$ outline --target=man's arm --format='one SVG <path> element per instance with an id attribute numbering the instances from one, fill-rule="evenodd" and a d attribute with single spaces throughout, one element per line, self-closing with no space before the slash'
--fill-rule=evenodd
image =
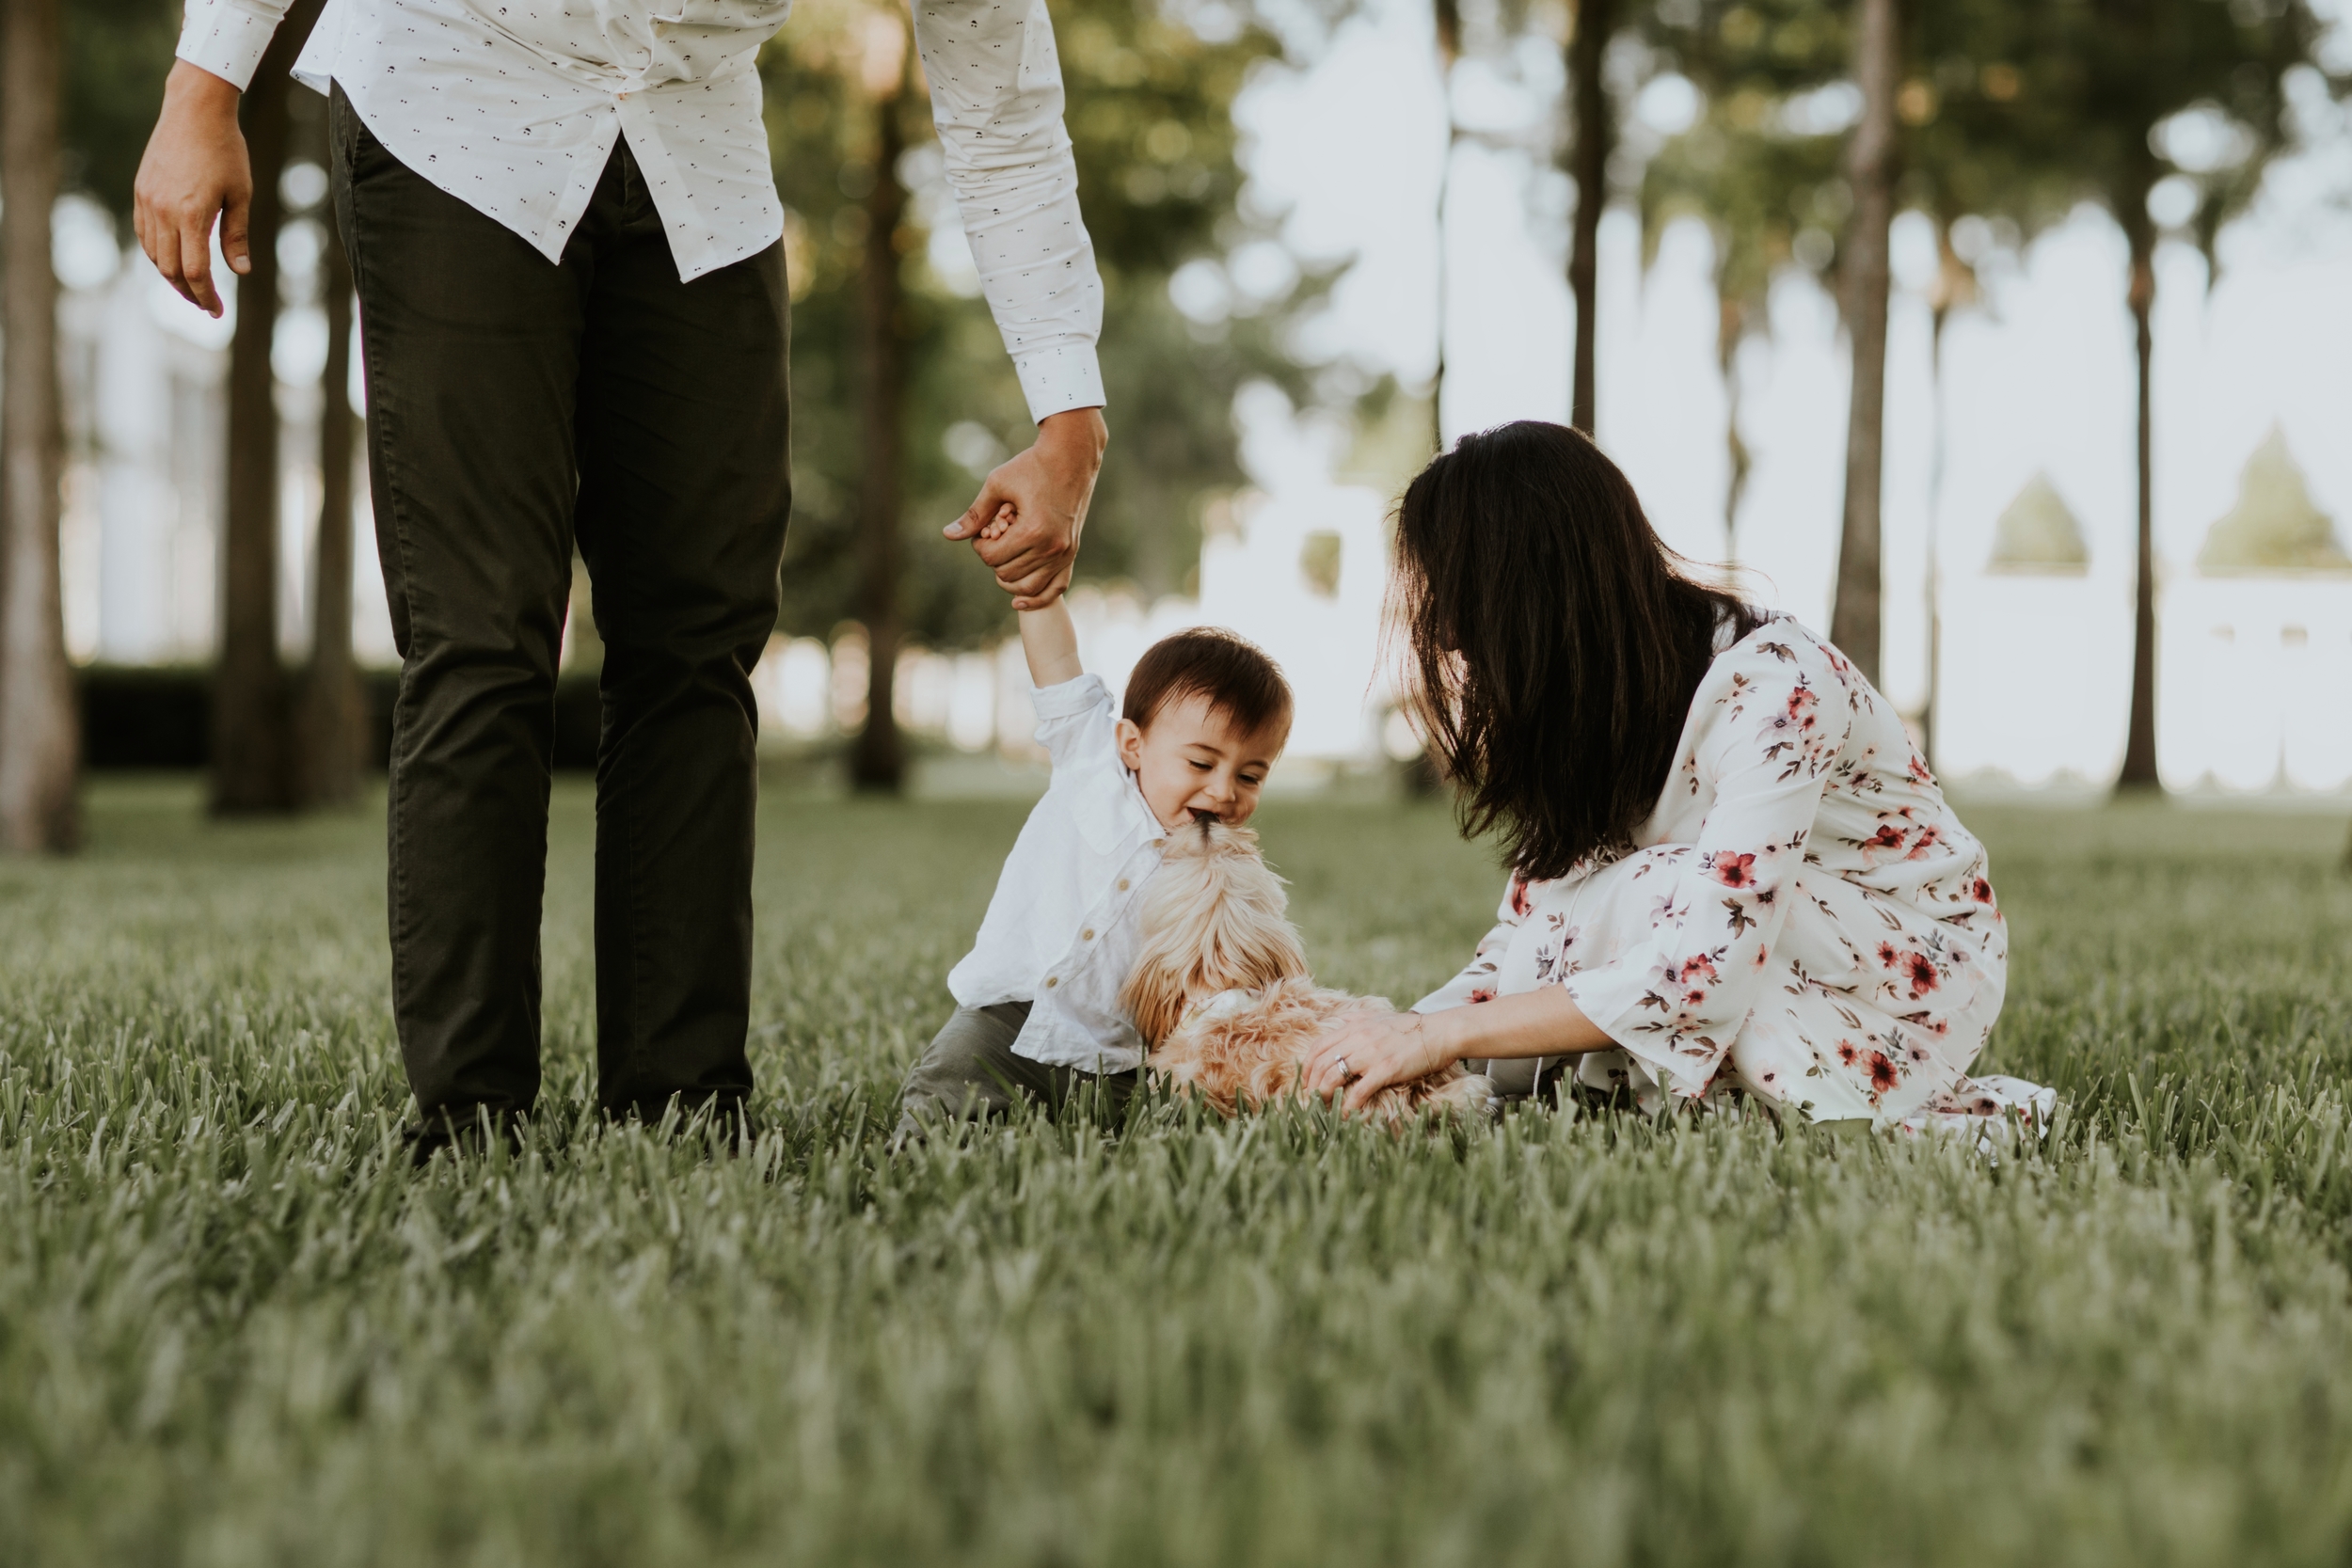
<path id="1" fill-rule="evenodd" d="M 950 182 L 988 300 L 1040 428 L 1037 443 L 993 472 L 969 510 L 945 531 L 948 539 L 970 540 L 1024 610 L 1053 602 L 1067 585 L 1107 436 L 1096 344 L 1102 320 L 1102 287 L 1078 205 L 1074 158 L 1063 123 L 1063 84 L 1045 0 L 913 0 L 914 29 Z M 982 531 L 1007 501 L 1016 508 L 1016 527 L 999 539 L 981 539 Z"/>
<path id="2" fill-rule="evenodd" d="M 224 310 L 211 270 L 211 232 L 215 218 L 221 219 L 221 251 L 230 269 L 241 276 L 250 270 L 248 221 L 253 182 L 246 147 L 237 121 L 238 102 L 289 7 L 289 0 L 190 0 L 157 122 L 135 182 L 135 230 L 145 253 L 182 295 L 217 318 Z"/>

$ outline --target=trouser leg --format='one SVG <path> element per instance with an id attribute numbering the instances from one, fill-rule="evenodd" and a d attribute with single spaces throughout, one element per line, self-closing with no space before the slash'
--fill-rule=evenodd
<path id="1" fill-rule="evenodd" d="M 1489 1077 L 1502 1099 L 1510 1100 L 1555 1096 L 1572 1081 L 1577 1057 L 1528 1058 L 1465 1061 L 1466 1069 Z"/>
<path id="2" fill-rule="evenodd" d="M 753 1087 L 746 1052 L 751 962 L 756 711 L 749 676 L 774 626 L 789 499 L 787 358 L 788 300 L 780 246 L 683 284 L 642 179 L 625 150 L 617 156 L 623 203 L 587 300 L 580 379 L 578 538 L 590 572 L 604 657 L 598 763 L 596 898 L 599 1097 L 608 1111 L 653 1116 L 671 1101 L 740 1101 Z"/>
<path id="3" fill-rule="evenodd" d="M 509 230 L 408 170 L 373 140 L 338 90 L 332 106 L 335 200 L 361 302 L 372 499 L 402 674 L 393 721 L 389 814 L 389 895 L 394 1014 L 405 1064 L 422 1116 L 465 1118 L 474 1106 L 528 1111 L 539 1087 L 539 938 L 552 735 L 552 692 L 571 556 L 574 395 L 582 309 L 583 268 L 551 265 Z"/>
<path id="4" fill-rule="evenodd" d="M 918 1133 L 924 1123 L 963 1117 L 977 1119 L 1005 1115 L 1025 1101 L 1041 1101 L 1057 1109 L 1073 1096 L 1091 1088 L 1099 1089 L 1114 1116 L 1123 1110 L 1140 1080 L 1137 1072 L 1097 1075 L 1039 1062 L 1014 1053 L 1013 1044 L 1029 1015 L 1030 1004 L 1018 1002 L 957 1009 L 912 1069 L 903 1087 L 898 1137 Z"/>

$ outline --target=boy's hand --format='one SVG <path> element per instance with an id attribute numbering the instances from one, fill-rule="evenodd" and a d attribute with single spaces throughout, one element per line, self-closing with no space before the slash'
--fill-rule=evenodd
<path id="1" fill-rule="evenodd" d="M 993 470 L 970 509 L 943 531 L 950 540 L 969 540 L 1013 598 L 1015 610 L 1036 610 L 1057 601 L 1071 579 L 1083 525 L 1108 436 L 1099 407 L 1058 412 L 1039 422 L 1037 443 Z M 994 539 L 979 537 L 1009 502 L 1014 513 L 1011 526 Z"/>

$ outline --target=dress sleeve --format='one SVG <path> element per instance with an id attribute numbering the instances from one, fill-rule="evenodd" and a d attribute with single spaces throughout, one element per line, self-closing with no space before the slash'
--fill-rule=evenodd
<path id="1" fill-rule="evenodd" d="M 1822 645 L 1794 631 L 1780 639 L 1744 642 L 1723 657 L 1697 700 L 1711 706 L 1693 748 L 1696 768 L 1715 788 L 1696 846 L 1645 850 L 1655 890 L 1647 932 L 1626 943 L 1614 960 L 1567 974 L 1561 980 L 1584 1014 L 1681 1097 L 1703 1095 L 1756 1003 L 1791 900 L 1789 881 L 1802 864 L 1830 767 L 1845 744 L 1853 720 L 1841 666 Z"/>
<path id="2" fill-rule="evenodd" d="M 1105 403 L 1096 350 L 1103 310 L 1103 293 L 1091 243 L 1081 215 L 1073 146 L 1064 125 L 1064 88 L 1046 0 L 913 0 L 914 30 L 946 166 L 985 294 L 1015 367 L 1034 419 Z"/>
<path id="3" fill-rule="evenodd" d="M 247 87 L 289 6 L 291 0 L 189 0 L 175 55 L 243 90 Z"/>

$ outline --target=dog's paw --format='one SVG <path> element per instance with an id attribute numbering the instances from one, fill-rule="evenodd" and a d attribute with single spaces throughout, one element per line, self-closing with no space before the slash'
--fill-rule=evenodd
<path id="1" fill-rule="evenodd" d="M 1455 1087 L 1462 1093 L 1467 1109 L 1489 1120 L 1500 1118 L 1503 1106 L 1503 1100 L 1493 1081 L 1483 1073 L 1465 1076 Z"/>
<path id="2" fill-rule="evenodd" d="M 1486 1075 L 1465 1075 L 1447 1082 L 1429 1095 L 1422 1104 L 1422 1110 L 1488 1120 L 1499 1118 L 1502 1108 L 1502 1100 L 1493 1081 Z"/>

